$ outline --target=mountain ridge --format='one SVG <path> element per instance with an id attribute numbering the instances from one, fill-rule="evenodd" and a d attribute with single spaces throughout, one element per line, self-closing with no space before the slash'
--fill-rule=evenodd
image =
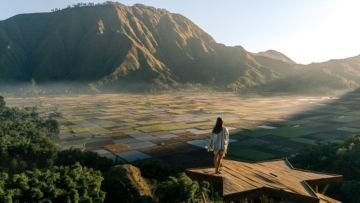
<path id="1" fill-rule="evenodd" d="M 263 56 L 274 59 L 279 60 L 283 62 L 292 64 L 296 64 L 296 62 L 295 62 L 290 58 L 284 54 L 278 51 L 270 49 L 270 50 L 265 51 L 256 53 L 254 54 L 258 56 Z"/>
<path id="2" fill-rule="evenodd" d="M 301 69 L 307 66 L 297 64 L 284 54 L 274 50 L 257 53 L 250 53 L 240 46 L 228 46 L 216 42 L 211 36 L 190 20 L 180 14 L 175 14 L 165 10 L 138 4 L 131 6 L 126 6 L 120 3 L 107 3 L 105 4 L 62 9 L 51 13 L 21 14 L 0 22 L 0 81 L 11 81 L 24 82 L 33 79 L 40 83 L 63 81 L 73 81 L 86 83 L 95 88 L 116 87 L 120 88 L 124 85 L 147 84 L 164 87 L 173 87 L 179 84 L 193 83 L 213 86 L 238 91 L 249 88 L 265 86 L 293 74 L 301 73 Z M 357 62 L 349 64 L 351 71 L 355 70 L 358 66 Z M 344 73 L 341 77 L 350 75 Z"/>

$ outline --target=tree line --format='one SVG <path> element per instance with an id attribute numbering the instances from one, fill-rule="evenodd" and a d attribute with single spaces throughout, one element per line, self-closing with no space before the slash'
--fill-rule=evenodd
<path id="1" fill-rule="evenodd" d="M 121 3 L 110 1 L 106 1 L 102 3 L 95 3 L 91 2 L 83 3 L 78 3 L 70 5 L 69 5 L 65 8 L 64 9 L 58 8 L 51 9 L 51 12 L 55 12 L 60 11 L 65 9 L 69 9 L 85 7 L 90 7 L 104 5 L 110 5 L 119 4 Z"/>

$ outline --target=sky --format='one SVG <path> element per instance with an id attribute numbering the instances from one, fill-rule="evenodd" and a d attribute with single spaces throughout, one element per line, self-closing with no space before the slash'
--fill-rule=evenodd
<path id="1" fill-rule="evenodd" d="M 122 4 L 131 5 L 139 3 L 160 8 L 164 8 L 170 11 L 184 15 L 198 25 L 218 42 L 231 46 L 240 45 L 250 52 L 257 52 L 272 49 L 282 52 L 297 62 L 305 64 L 360 55 L 360 0 L 119 0 Z M 62 8 L 80 2 L 104 2 L 99 0 L 4 0 L 0 0 L 0 21 L 21 13 L 47 12 L 54 8 Z"/>

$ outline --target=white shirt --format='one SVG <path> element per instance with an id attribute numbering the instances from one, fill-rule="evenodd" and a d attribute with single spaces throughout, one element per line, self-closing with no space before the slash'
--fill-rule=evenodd
<path id="1" fill-rule="evenodd" d="M 227 128 L 223 128 L 219 133 L 211 133 L 210 138 L 208 145 L 208 150 L 213 151 L 219 151 L 221 150 L 225 152 L 223 153 L 226 153 L 229 141 L 229 131 Z"/>

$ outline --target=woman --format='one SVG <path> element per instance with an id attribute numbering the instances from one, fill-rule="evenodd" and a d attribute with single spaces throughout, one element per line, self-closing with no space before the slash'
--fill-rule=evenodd
<path id="1" fill-rule="evenodd" d="M 224 123 L 221 117 L 217 117 L 216 123 L 212 131 L 209 142 L 208 146 L 208 150 L 210 151 L 214 151 L 214 165 L 215 171 L 216 173 L 220 173 L 222 160 L 225 155 L 226 154 L 229 140 L 229 131 L 228 129 L 224 127 Z"/>

